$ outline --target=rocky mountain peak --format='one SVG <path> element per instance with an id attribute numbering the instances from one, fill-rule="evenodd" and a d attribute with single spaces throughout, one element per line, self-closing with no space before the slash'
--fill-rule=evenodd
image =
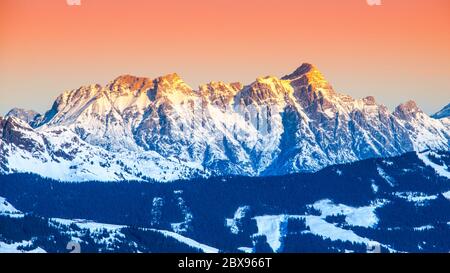
<path id="1" fill-rule="evenodd" d="M 4 123 L 5 128 L 6 127 L 11 128 L 17 128 L 32 129 L 27 122 L 19 118 L 11 116 L 7 117 L 6 116 L 2 119 Z"/>
<path id="2" fill-rule="evenodd" d="M 281 79 L 290 80 L 292 80 L 297 79 L 301 77 L 310 73 L 315 73 L 313 72 L 318 71 L 317 67 L 309 63 L 304 63 L 293 72 L 292 73 L 285 76 Z"/>
<path id="3" fill-rule="evenodd" d="M 283 79 L 291 81 L 291 85 L 296 89 L 306 89 L 310 93 L 317 93 L 321 96 L 331 96 L 335 94 L 334 90 L 325 78 L 321 71 L 317 67 L 313 65 L 308 63 L 304 63 L 292 73 L 281 78 Z"/>
<path id="4" fill-rule="evenodd" d="M 293 89 L 289 81 L 280 79 L 274 76 L 268 76 L 264 77 L 258 77 L 255 82 L 251 84 L 252 89 L 263 90 L 268 89 L 272 91 L 273 95 L 278 96 L 284 96 L 292 91 Z"/>
<path id="5" fill-rule="evenodd" d="M 367 105 L 376 105 L 376 101 L 375 97 L 371 96 L 366 96 L 368 97 L 363 98 L 363 102 Z"/>
<path id="6" fill-rule="evenodd" d="M 229 103 L 237 93 L 239 91 L 243 88 L 242 84 L 238 82 L 230 83 L 225 83 L 221 81 L 216 82 L 214 81 L 199 86 L 199 92 L 202 97 L 208 98 L 211 103 L 223 107 Z"/>
<path id="7" fill-rule="evenodd" d="M 29 137 L 28 133 L 33 131 L 29 124 L 22 120 L 18 118 L 10 116 L 11 117 L 0 118 L 0 144 L 2 140 L 15 145 L 20 148 L 31 152 L 37 149 L 42 150 L 42 147 L 37 143 L 35 139 Z"/>
<path id="8" fill-rule="evenodd" d="M 0 120 L 2 124 L 3 147 L 10 149 L 9 143 L 27 150 L 24 154 L 34 157 L 34 147 L 47 147 L 40 152 L 39 171 L 58 163 L 52 158 L 65 149 L 76 159 L 76 168 L 61 164 L 62 172 L 53 177 L 71 180 L 139 178 L 143 176 L 163 181 L 169 181 L 201 175 L 277 175 L 295 172 L 313 172 L 330 165 L 355 161 L 375 157 L 386 157 L 425 147 L 448 148 L 448 129 L 441 121 L 429 118 L 411 101 L 397 107 L 394 115 L 377 104 L 372 96 L 356 100 L 346 95 L 335 93 L 318 69 L 310 64 L 303 64 L 292 73 L 280 79 L 272 76 L 260 77 L 246 87 L 239 83 L 210 82 L 199 87 L 198 91 L 191 88 L 175 73 L 153 79 L 124 75 L 117 78 L 104 88 L 99 85 L 86 86 L 62 93 L 37 125 L 30 126 L 11 115 L 8 127 L 4 118 Z M 26 158 L 14 158 L 20 160 L 10 164 L 10 169 L 29 171 L 26 167 Z M 94 167 L 98 169 L 98 174 L 84 172 Z M 9 131 L 5 135 L 5 128 L 18 129 Z M 11 147 L 9 155 L 13 158 L 13 151 Z M 38 143 L 29 141 L 38 138 Z"/>
<path id="9" fill-rule="evenodd" d="M 221 81 L 215 82 L 217 81 L 213 81 L 208 83 L 200 85 L 199 88 L 200 93 L 204 94 L 205 93 L 227 93 L 232 92 L 230 93 L 235 93 L 243 88 L 243 84 L 239 82 L 227 83 L 225 83 Z"/>
<path id="10" fill-rule="evenodd" d="M 19 119 L 24 121 L 29 124 L 31 123 L 39 117 L 40 115 L 39 113 L 33 110 L 27 110 L 20 108 L 13 108 L 13 109 L 9 111 L 6 115 L 6 117 L 15 117 Z"/>
<path id="11" fill-rule="evenodd" d="M 190 93 L 193 91 L 191 87 L 189 87 L 177 73 L 172 73 L 157 78 L 155 81 L 158 89 L 162 91 L 175 91 L 177 90 L 186 93 Z"/>
<path id="12" fill-rule="evenodd" d="M 296 84 L 306 85 L 309 84 L 316 88 L 328 88 L 329 86 L 328 82 L 326 81 L 324 76 L 321 72 L 317 67 L 313 65 L 308 63 L 304 63 L 293 72 L 281 78 L 284 80 L 289 80 Z"/>
<path id="13" fill-rule="evenodd" d="M 157 80 L 159 83 L 163 83 L 174 84 L 184 83 L 184 82 L 181 78 L 177 73 L 171 73 L 166 75 L 158 77 Z"/>
<path id="14" fill-rule="evenodd" d="M 293 89 L 288 80 L 282 80 L 276 77 L 272 76 L 268 76 L 264 77 L 259 77 L 251 84 L 245 87 L 237 95 L 237 100 L 243 102 L 246 106 L 253 103 L 258 105 L 263 104 L 266 102 L 274 102 L 285 99 L 288 94 L 292 92 Z"/>
<path id="15" fill-rule="evenodd" d="M 109 84 L 107 88 L 112 91 L 120 92 L 129 90 L 130 91 L 142 90 L 144 91 L 153 88 L 154 84 L 152 79 L 144 77 L 138 77 L 130 75 L 121 75 L 114 80 Z"/>
<path id="16" fill-rule="evenodd" d="M 415 117 L 415 115 L 419 113 L 423 113 L 419 107 L 417 105 L 415 101 L 411 100 L 397 106 L 394 112 L 394 115 L 404 120 L 408 120 Z"/>
<path id="17" fill-rule="evenodd" d="M 292 73 L 281 78 L 283 80 L 289 81 L 294 90 L 294 94 L 301 103 L 305 108 L 309 108 L 310 105 L 319 103 L 320 104 L 328 104 L 332 101 L 336 94 L 332 87 L 325 78 L 323 74 L 312 64 L 304 63 Z"/>

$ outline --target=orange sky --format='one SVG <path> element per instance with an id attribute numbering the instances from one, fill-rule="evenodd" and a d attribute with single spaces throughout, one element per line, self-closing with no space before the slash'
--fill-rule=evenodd
<path id="1" fill-rule="evenodd" d="M 49 108 L 56 96 L 64 90 L 76 88 L 83 84 L 98 83 L 104 84 L 122 73 L 153 77 L 176 71 L 193 87 L 210 80 L 241 81 L 247 84 L 263 74 L 281 76 L 292 71 L 304 61 L 316 64 L 338 91 L 358 97 L 373 95 L 382 103 L 392 107 L 408 99 L 414 99 L 426 112 L 433 112 L 450 102 L 450 0 L 382 0 L 383 6 L 370 7 L 365 0 L 132 0 L 82 0 L 82 6 L 68 6 L 65 0 L 0 0 L 0 114 L 15 106 L 43 111 Z"/>

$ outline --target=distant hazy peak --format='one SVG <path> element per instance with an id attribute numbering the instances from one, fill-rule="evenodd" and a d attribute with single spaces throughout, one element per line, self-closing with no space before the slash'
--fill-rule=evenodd
<path id="1" fill-rule="evenodd" d="M 432 116 L 434 118 L 439 119 L 446 118 L 450 117 L 450 103 L 448 104 L 443 108 Z"/>
<path id="2" fill-rule="evenodd" d="M 24 121 L 27 123 L 30 123 L 34 121 L 40 114 L 37 112 L 33 110 L 27 110 L 20 108 L 14 108 L 8 112 L 5 117 L 14 117 Z"/>

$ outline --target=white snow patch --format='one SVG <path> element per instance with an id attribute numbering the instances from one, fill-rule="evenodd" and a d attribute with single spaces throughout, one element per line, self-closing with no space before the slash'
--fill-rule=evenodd
<path id="1" fill-rule="evenodd" d="M 245 247 L 239 247 L 238 250 L 240 250 L 246 253 L 253 253 L 253 248 Z"/>
<path id="2" fill-rule="evenodd" d="M 333 110 L 334 109 L 329 108 L 327 109 L 326 109 L 322 112 L 329 118 L 335 118 L 336 116 L 336 115 Z"/>
<path id="3" fill-rule="evenodd" d="M 266 215 L 264 216 L 260 216 L 254 217 L 257 223 L 258 232 L 257 235 L 265 235 L 267 239 L 267 242 L 270 246 L 274 252 L 278 252 L 280 249 L 282 244 L 281 239 L 282 236 L 285 231 L 285 225 L 287 222 L 288 216 L 284 215 Z"/>
<path id="4" fill-rule="evenodd" d="M 379 220 L 375 212 L 376 209 L 384 205 L 387 201 L 383 200 L 378 200 L 369 206 L 359 207 L 352 207 L 341 204 L 336 205 L 331 200 L 325 199 L 317 202 L 310 206 L 321 212 L 321 216 L 303 215 L 267 215 L 254 217 L 257 223 L 258 231 L 257 235 L 265 235 L 268 243 L 274 252 L 280 251 L 282 247 L 282 239 L 287 231 L 287 220 L 291 218 L 294 219 L 305 219 L 306 225 L 310 228 L 310 232 L 316 235 L 333 240 L 347 241 L 366 244 L 373 243 L 378 243 L 368 239 L 358 236 L 351 230 L 341 228 L 332 223 L 329 223 L 324 219 L 328 216 L 344 215 L 347 224 L 353 226 L 358 226 L 367 228 L 376 226 Z"/>
<path id="5" fill-rule="evenodd" d="M 234 218 L 227 218 L 226 221 L 226 226 L 230 228 L 230 231 L 234 234 L 238 234 L 240 230 L 237 224 L 237 222 L 243 218 L 246 214 L 250 208 L 248 207 L 250 206 L 242 206 L 237 209 L 234 215 Z"/>
<path id="6" fill-rule="evenodd" d="M 88 229 L 91 231 L 99 231 L 104 230 L 111 231 L 115 231 L 122 228 L 126 227 L 127 226 L 119 225 L 107 224 L 103 223 L 99 223 L 87 220 L 81 219 L 76 219 L 72 220 L 57 218 L 51 218 L 51 220 L 64 225 L 68 226 L 72 224 L 76 224 L 79 228 L 84 229 Z"/>
<path id="7" fill-rule="evenodd" d="M 450 191 L 447 192 L 441 194 L 443 195 L 443 196 L 450 201 Z"/>
<path id="8" fill-rule="evenodd" d="M 163 230 L 151 229 L 151 230 L 162 233 L 163 234 L 168 237 L 171 237 L 192 247 L 197 248 L 201 250 L 206 253 L 218 253 L 219 251 L 218 249 L 204 244 L 202 244 L 194 240 L 181 235 L 171 231 Z"/>
<path id="9" fill-rule="evenodd" d="M 438 175 L 450 179 L 450 172 L 446 170 L 445 166 L 441 166 L 433 162 L 427 157 L 430 153 L 431 152 L 420 153 L 416 152 L 417 155 L 420 160 L 423 161 L 424 164 L 434 169 Z"/>
<path id="10" fill-rule="evenodd" d="M 327 222 L 319 216 L 304 216 L 305 222 L 306 220 L 306 225 L 310 228 L 310 232 L 316 235 L 335 241 L 347 241 L 355 243 L 359 243 L 368 244 L 374 242 L 366 238 L 361 237 L 355 234 L 353 231 L 344 229 L 337 227 L 333 224 Z"/>
<path id="11" fill-rule="evenodd" d="M 356 208 L 341 204 L 334 204 L 330 199 L 325 199 L 317 202 L 312 205 L 313 208 L 321 212 L 321 218 L 326 218 L 327 216 L 331 216 L 344 215 L 346 223 L 353 226 L 370 227 L 374 227 L 378 222 L 378 218 L 375 212 L 376 208 L 383 206 L 384 202 L 379 201 L 370 206 L 358 207 Z"/>
<path id="12" fill-rule="evenodd" d="M 419 192 L 395 192 L 394 195 L 401 198 L 406 200 L 409 202 L 414 202 L 418 204 L 419 205 L 423 205 L 428 201 L 434 200 L 438 198 L 438 196 L 436 195 L 427 195 L 423 193 Z"/>
<path id="13" fill-rule="evenodd" d="M 377 170 L 379 175 L 392 187 L 396 186 L 395 185 L 395 180 L 391 177 L 379 166 L 377 166 Z"/>
<path id="14" fill-rule="evenodd" d="M 31 242 L 27 241 L 21 241 L 23 242 L 9 244 L 2 242 L 0 242 L 0 253 L 45 253 L 47 252 L 43 249 L 39 247 L 36 248 L 28 251 L 18 250 L 18 247 L 22 247 L 26 246 L 31 245 Z"/>
<path id="15" fill-rule="evenodd" d="M 422 231 L 434 229 L 434 226 L 430 225 L 424 225 L 426 226 L 416 227 L 415 226 L 414 231 Z"/>
<path id="16" fill-rule="evenodd" d="M 335 241 L 345 241 L 369 245 L 370 244 L 379 244 L 378 242 L 356 235 L 353 231 L 337 227 L 333 224 L 326 221 L 321 216 L 301 215 L 267 215 L 265 216 L 260 216 L 256 217 L 258 228 L 258 235 L 265 235 L 267 238 L 267 242 L 275 252 L 281 251 L 282 243 L 282 238 L 287 232 L 285 224 L 286 224 L 288 219 L 304 219 L 307 227 L 309 227 L 309 231 L 303 231 L 312 234 Z"/>
<path id="17" fill-rule="evenodd" d="M 371 187 L 374 193 L 377 193 L 379 189 L 379 187 L 375 184 L 374 180 L 371 184 Z"/>
<path id="18" fill-rule="evenodd" d="M 394 163 L 391 161 L 388 160 L 384 160 L 381 162 L 387 166 L 392 166 Z"/>
<path id="19" fill-rule="evenodd" d="M 20 211 L 15 208 L 8 202 L 7 202 L 5 198 L 1 197 L 0 198 L 0 215 L 7 215 L 14 218 L 19 218 L 24 216 L 24 214 Z"/>

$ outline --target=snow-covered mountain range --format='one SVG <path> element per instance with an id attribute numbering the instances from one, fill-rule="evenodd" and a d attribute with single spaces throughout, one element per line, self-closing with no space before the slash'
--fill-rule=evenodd
<path id="1" fill-rule="evenodd" d="M 413 101 L 400 105 L 391 113 L 387 107 L 376 103 L 373 97 L 358 99 L 336 92 L 316 67 L 309 64 L 303 64 L 292 73 L 280 78 L 271 76 L 257 78 L 252 84 L 213 82 L 200 86 L 196 91 L 187 85 L 176 73 L 152 79 L 127 75 L 119 77 L 104 86 L 96 84 L 65 92 L 58 97 L 49 111 L 42 115 L 29 111 L 14 109 L 0 120 L 0 173 L 32 172 L 43 176 L 66 181 L 98 180 L 102 181 L 155 179 L 162 182 L 201 176 L 232 175 L 264 176 L 316 171 L 330 165 L 352 162 L 374 157 L 386 157 L 399 155 L 409 151 L 438 150 L 448 151 L 450 146 L 450 123 L 448 118 L 431 118 L 421 111 Z"/>

